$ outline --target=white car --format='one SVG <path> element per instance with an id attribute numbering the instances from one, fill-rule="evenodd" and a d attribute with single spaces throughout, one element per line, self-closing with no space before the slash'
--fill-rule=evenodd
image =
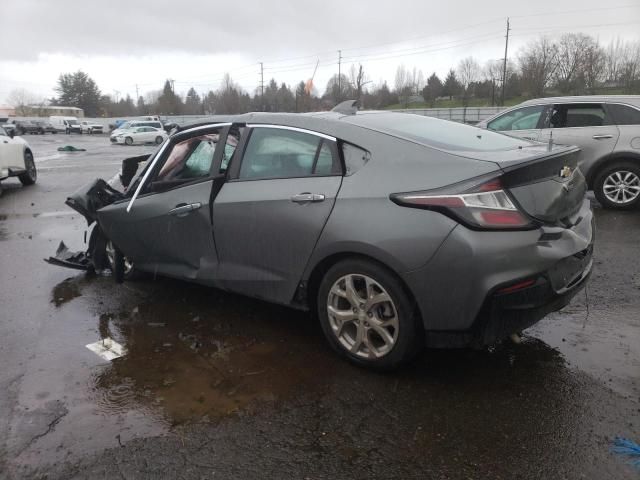
<path id="1" fill-rule="evenodd" d="M 15 136 L 11 133 L 7 133 L 3 127 L 0 127 L 0 181 L 10 177 L 17 176 L 23 185 L 31 185 L 35 183 L 37 178 L 36 168 L 32 151 L 27 142 L 19 136 Z"/>
<path id="2" fill-rule="evenodd" d="M 112 143 L 123 144 L 129 145 L 150 143 L 161 144 L 168 136 L 164 131 L 153 127 L 145 126 L 131 128 L 111 136 L 110 139 Z"/>
<path id="3" fill-rule="evenodd" d="M 82 133 L 86 133 L 90 134 L 97 133 L 103 133 L 103 125 L 88 121 L 83 121 L 79 123 L 81 128 Z"/>

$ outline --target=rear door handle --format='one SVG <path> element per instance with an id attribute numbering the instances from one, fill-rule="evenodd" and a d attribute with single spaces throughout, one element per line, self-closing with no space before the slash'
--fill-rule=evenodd
<path id="1" fill-rule="evenodd" d="M 321 202 L 325 200 L 325 195 L 306 192 L 291 196 L 291 201 L 295 203 Z"/>
<path id="2" fill-rule="evenodd" d="M 592 138 L 598 140 L 604 139 L 608 139 L 613 138 L 613 135 L 609 134 L 602 134 L 600 135 L 593 135 Z"/>
<path id="3" fill-rule="evenodd" d="M 193 211 L 198 210 L 203 205 L 199 202 L 195 203 L 189 204 L 182 204 L 176 205 L 176 207 L 169 211 L 169 215 L 180 217 L 184 217 Z"/>

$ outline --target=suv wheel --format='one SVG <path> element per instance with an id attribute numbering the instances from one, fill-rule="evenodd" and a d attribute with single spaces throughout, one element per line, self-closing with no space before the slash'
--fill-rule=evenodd
<path id="1" fill-rule="evenodd" d="M 355 259 L 340 262 L 330 268 L 324 277 L 318 290 L 317 309 L 322 329 L 331 346 L 339 353 L 355 364 L 382 370 L 394 369 L 414 357 L 423 345 L 424 333 L 416 307 L 404 290 L 400 282 L 395 275 L 386 269 L 372 262 Z"/>
<path id="2" fill-rule="evenodd" d="M 640 165 L 630 162 L 620 162 L 608 166 L 601 170 L 596 177 L 594 183 L 594 193 L 599 202 L 606 208 L 619 209 L 630 209 L 640 205 Z"/>
<path id="3" fill-rule="evenodd" d="M 18 176 L 20 182 L 24 185 L 32 185 L 36 183 L 37 177 L 37 172 L 33 156 L 31 152 L 25 152 L 24 157 L 25 168 L 26 172 Z"/>

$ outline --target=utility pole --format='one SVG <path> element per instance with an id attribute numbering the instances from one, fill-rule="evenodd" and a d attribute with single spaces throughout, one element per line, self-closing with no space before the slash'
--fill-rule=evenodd
<path id="1" fill-rule="evenodd" d="M 139 97 L 139 93 L 138 84 L 135 85 L 136 93 L 136 102 L 138 101 Z"/>
<path id="2" fill-rule="evenodd" d="M 341 50 L 338 50 L 339 57 L 338 62 L 338 103 L 341 99 L 341 58 L 342 60 L 341 54 Z"/>
<path id="3" fill-rule="evenodd" d="M 503 64 L 502 86 L 501 97 L 501 106 L 504 106 L 504 102 L 506 86 L 506 71 L 507 65 L 508 45 L 510 28 L 509 19 L 508 17 L 507 20 L 506 35 L 505 48 Z"/>
<path id="4" fill-rule="evenodd" d="M 266 110 L 265 109 L 264 98 L 264 79 L 263 62 L 260 62 L 260 77 L 261 97 L 262 111 Z"/>
<path id="5" fill-rule="evenodd" d="M 172 93 L 175 93 L 174 85 L 174 81 L 176 80 L 173 79 L 168 79 L 169 83 L 170 82 Z"/>

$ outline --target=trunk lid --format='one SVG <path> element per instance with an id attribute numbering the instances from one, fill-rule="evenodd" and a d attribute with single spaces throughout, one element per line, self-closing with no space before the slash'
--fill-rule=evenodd
<path id="1" fill-rule="evenodd" d="M 572 218 L 580 209 L 587 190 L 585 179 L 577 164 L 580 150 L 576 147 L 555 147 L 550 150 L 545 146 L 536 146 L 531 148 L 530 153 L 536 153 L 535 158 L 524 158 L 520 161 L 512 160 L 497 162 L 505 173 L 501 178 L 503 186 L 509 191 L 522 210 L 532 217 L 544 223 L 569 226 L 577 222 Z"/>

